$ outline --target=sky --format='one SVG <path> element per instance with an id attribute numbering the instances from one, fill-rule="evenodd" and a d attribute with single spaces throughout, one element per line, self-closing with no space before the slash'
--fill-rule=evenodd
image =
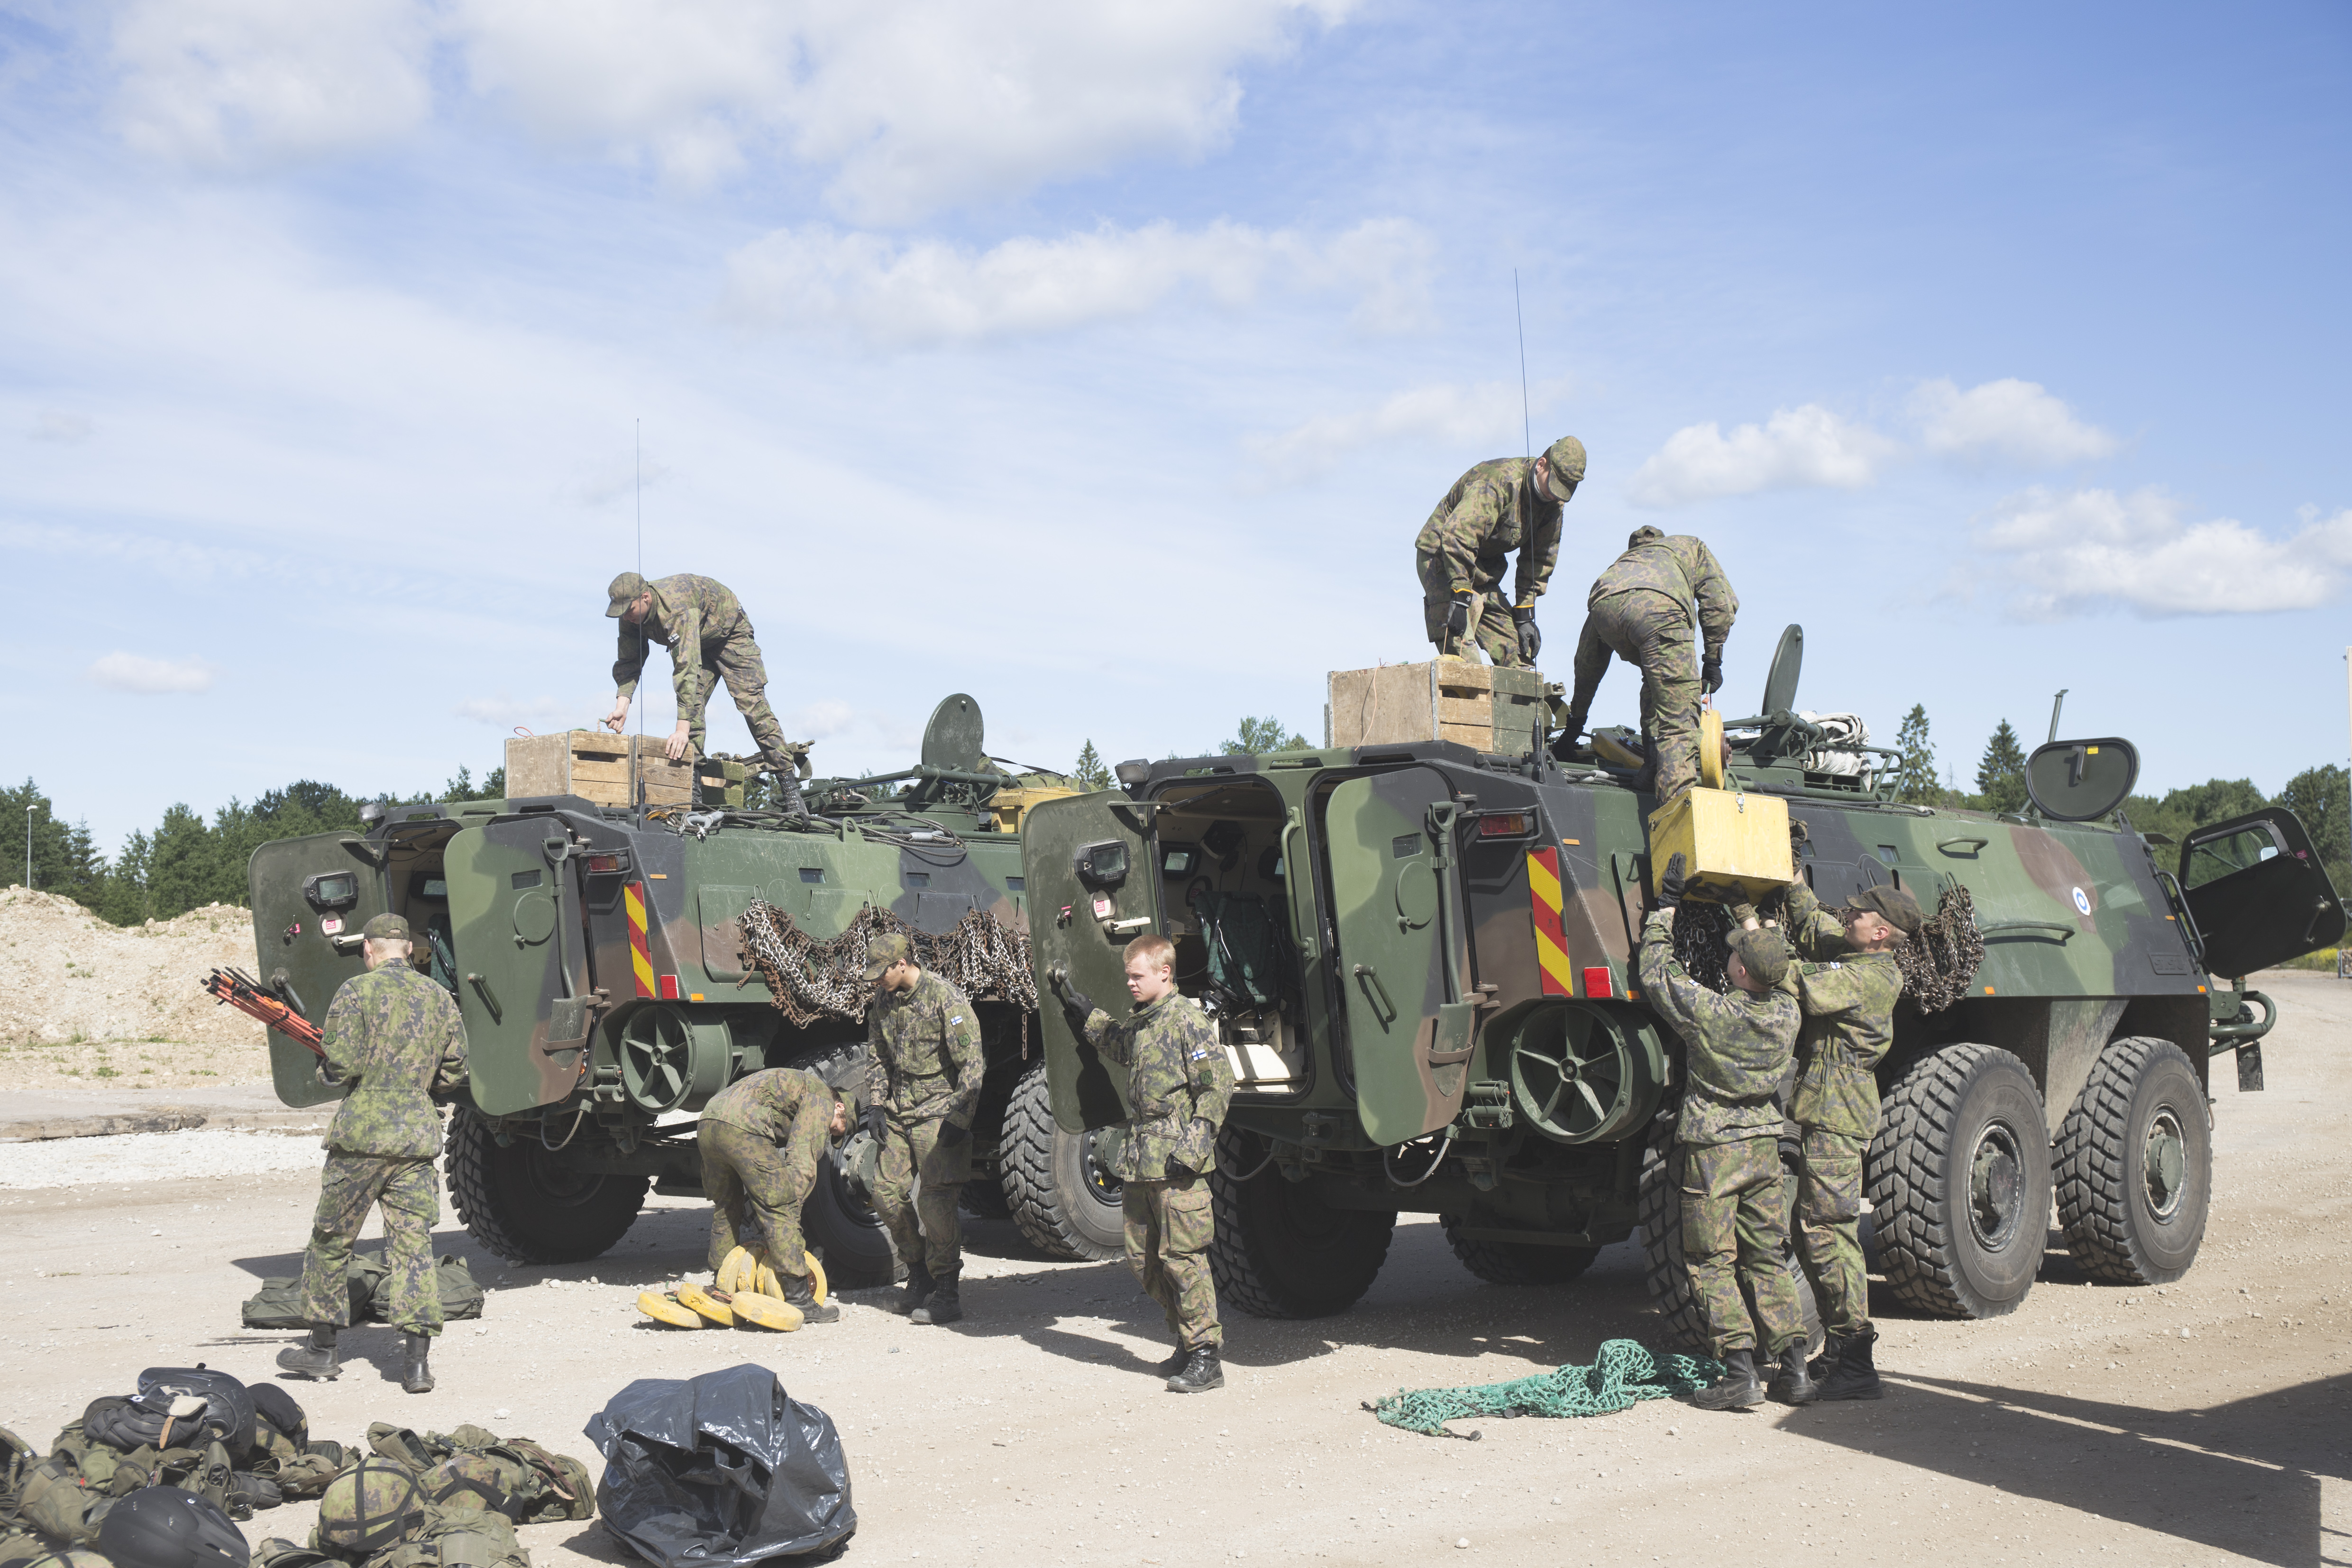
<path id="1" fill-rule="evenodd" d="M 1591 454 L 1540 618 L 1548 674 L 1566 679 L 1588 584 L 1644 523 L 1708 540 L 1740 595 L 1722 706 L 1751 709 L 1781 626 L 1807 626 L 1803 707 L 1859 713 L 1885 742 L 1916 702 L 1961 786 L 2000 719 L 2038 742 L 2063 687 L 2068 735 L 2132 738 L 2147 790 L 2243 774 L 2265 789 L 2346 754 L 2352 481 L 2346 456 L 2352 13 L 2340 5 L 1979 6 L 1515 5 L 1376 0 L 0 0 L 0 533 L 18 629 L 0 656 L 0 776 L 33 776 L 109 850 L 178 801 L 205 811 L 298 778 L 404 793 L 499 765 L 506 736 L 592 724 L 613 701 L 604 584 L 619 570 L 714 575 L 746 602 L 785 726 L 831 774 L 903 766 L 946 694 L 978 698 L 994 754 L 1039 765 L 1213 749 L 1244 715 L 1274 715 L 1319 742 L 1328 671 L 1425 658 L 1412 538 L 1467 467 L 1574 433 Z M 1633 722 L 1638 682 L 1622 665 L 1603 681 L 1593 722 Z M 712 747 L 750 747 L 722 697 Z M 656 732 L 673 717 L 658 677 L 640 709 Z"/>

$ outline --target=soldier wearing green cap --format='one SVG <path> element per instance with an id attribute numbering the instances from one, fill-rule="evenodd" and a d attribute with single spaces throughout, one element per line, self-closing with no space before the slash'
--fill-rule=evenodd
<path id="1" fill-rule="evenodd" d="M 1466 646 L 1476 646 L 1496 666 L 1531 668 L 1542 643 L 1536 623 L 1536 600 L 1545 593 L 1559 553 L 1564 507 L 1586 474 L 1586 450 L 1577 437 L 1562 437 L 1541 456 L 1482 462 L 1465 474 L 1439 503 L 1415 541 L 1416 569 L 1424 592 L 1425 631 L 1443 655 L 1460 656 Z M 1511 552 L 1517 552 L 1517 584 L 1507 598 L 1502 589 Z"/>
<path id="2" fill-rule="evenodd" d="M 985 1070 L 975 1012 L 964 993 L 935 973 L 924 969 L 908 935 L 886 931 L 868 942 L 865 979 L 877 987 L 866 1012 L 869 1058 L 864 1124 L 880 1145 L 879 1173 L 872 1203 L 908 1271 L 898 1310 L 920 1323 L 946 1324 L 961 1319 L 960 1194 L 971 1172 L 971 1130 Z"/>
<path id="3" fill-rule="evenodd" d="M 404 1388 L 414 1394 L 433 1389 L 427 1352 L 443 1322 L 432 1247 L 432 1228 L 438 1216 L 435 1158 L 442 1147 L 443 1127 L 438 1104 L 467 1085 L 467 1042 L 461 1016 L 450 994 L 413 967 L 410 927 L 401 915 L 383 912 L 362 927 L 364 972 L 344 982 L 332 998 L 323 1026 L 321 1080 L 346 1090 L 326 1136 L 321 1193 L 301 1274 L 302 1313 L 312 1327 L 307 1345 L 280 1352 L 277 1363 L 299 1376 L 330 1380 L 338 1375 L 337 1331 L 349 1324 L 348 1271 L 352 1245 L 372 1206 L 382 1210 L 385 1237 L 384 1317 L 404 1335 Z"/>
<path id="4" fill-rule="evenodd" d="M 1712 1352 L 1727 1368 L 1718 1384 L 1694 1395 L 1694 1404 L 1706 1409 L 1749 1409 L 1768 1397 L 1755 1365 L 1760 1338 L 1741 1291 L 1753 1295 L 1765 1357 L 1777 1363 L 1768 1393 L 1777 1402 L 1801 1405 L 1813 1399 L 1801 1310 L 1784 1263 L 1788 1237 L 1779 1144 L 1783 1121 L 1777 1092 L 1790 1067 L 1800 1026 L 1799 1005 L 1785 984 L 1791 960 L 1780 932 L 1767 929 L 1734 931 L 1726 960 L 1727 988 L 1719 993 L 1698 984 L 1675 956 L 1674 928 L 1685 885 L 1685 859 L 1671 856 L 1643 932 L 1638 968 L 1648 999 L 1687 1044 L 1687 1079 L 1676 1122 L 1676 1157 L 1681 1170 L 1683 1247 L 1695 1290 L 1708 1323 Z"/>
<path id="5" fill-rule="evenodd" d="M 1652 756 L 1645 769 L 1662 803 L 1696 782 L 1700 699 L 1722 686 L 1722 652 L 1738 613 L 1738 596 L 1707 545 L 1694 536 L 1671 536 L 1646 525 L 1630 535 L 1626 551 L 1595 581 L 1575 658 L 1573 689 L 1558 751 L 1574 747 L 1612 651 L 1643 672 L 1639 720 Z M 1694 633 L 1702 641 L 1701 658 L 1693 661 Z"/>
<path id="6" fill-rule="evenodd" d="M 712 578 L 681 574 L 651 581 L 629 571 L 609 584 L 607 616 L 621 620 L 614 672 L 617 696 L 604 725 L 621 733 L 650 645 L 660 644 L 671 652 L 677 718 L 664 751 L 672 761 L 703 753 L 707 736 L 706 708 L 716 686 L 722 679 L 769 765 L 785 810 L 797 816 L 807 816 L 797 784 L 798 752 L 788 744 L 764 691 L 768 676 L 747 615 L 733 592 Z"/>

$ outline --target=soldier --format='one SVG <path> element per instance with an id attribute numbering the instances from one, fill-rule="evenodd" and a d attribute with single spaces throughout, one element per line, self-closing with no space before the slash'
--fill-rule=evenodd
<path id="1" fill-rule="evenodd" d="M 698 1133 L 705 1194 L 713 1205 L 709 1258 L 714 1273 L 740 1243 L 763 1254 L 777 1274 L 786 1300 L 799 1309 L 806 1323 L 829 1323 L 840 1318 L 836 1305 L 817 1302 L 805 1258 L 799 1216 L 831 1140 L 847 1133 L 853 1116 L 848 1099 L 812 1071 L 779 1068 L 752 1073 L 724 1088 L 702 1110 Z"/>
<path id="2" fill-rule="evenodd" d="M 1535 600 L 1545 593 L 1559 553 L 1563 508 L 1586 473 L 1586 449 L 1575 437 L 1562 437 L 1540 458 L 1494 460 L 1479 464 L 1461 478 L 1437 506 L 1415 540 L 1417 573 L 1424 591 L 1425 632 L 1443 655 L 1461 656 L 1466 640 L 1482 648 L 1496 667 L 1532 668 L 1542 641 L 1535 622 Z M 1518 552 L 1516 595 L 1504 598 L 1502 582 L 1509 552 Z"/>
<path id="3" fill-rule="evenodd" d="M 1646 525 L 1630 535 L 1627 550 L 1594 582 L 1574 664 L 1574 688 L 1559 751 L 1574 747 L 1612 651 L 1642 669 L 1641 727 L 1650 748 L 1647 774 L 1663 804 L 1696 779 L 1697 728 L 1700 698 L 1721 688 L 1722 651 L 1738 613 L 1738 597 L 1707 545 L 1693 536 L 1670 536 Z M 1691 647 L 1695 628 L 1703 639 L 1703 657 L 1694 669 Z"/>
<path id="4" fill-rule="evenodd" d="M 1801 1406 L 1815 1397 L 1805 1360 L 1806 1330 L 1783 1260 L 1788 1243 L 1779 1143 L 1783 1120 L 1776 1094 L 1791 1061 L 1800 1022 L 1797 1000 L 1782 988 L 1790 964 L 1788 948 L 1776 930 L 1736 931 L 1726 963 L 1730 989 L 1719 994 L 1696 984 L 1674 955 L 1674 926 L 1685 883 L 1685 858 L 1671 856 L 1643 932 L 1638 969 L 1651 1003 L 1674 1026 L 1687 1045 L 1688 1078 L 1675 1126 L 1682 1172 L 1683 1245 L 1694 1288 L 1708 1321 L 1713 1353 L 1727 1368 L 1722 1380 L 1694 1395 L 1694 1405 L 1711 1410 L 1750 1408 L 1765 1401 L 1754 1362 L 1759 1340 L 1740 1289 L 1752 1294 L 1769 1356 L 1778 1363 L 1769 1393 L 1776 1402 Z"/>
<path id="5" fill-rule="evenodd" d="M 1195 1393 L 1222 1387 L 1222 1332 L 1208 1254 L 1214 1235 L 1210 1178 L 1220 1129 L 1234 1088 L 1234 1078 L 1213 1024 L 1194 1001 L 1178 992 L 1172 974 L 1175 950 L 1167 937 L 1154 934 L 1136 938 L 1124 950 L 1126 984 L 1135 1006 L 1128 1019 L 1116 1021 L 1069 984 L 1066 966 L 1055 965 L 1047 977 L 1082 1040 L 1129 1070 L 1127 1101 L 1131 1116 L 1115 1163 L 1123 1189 L 1124 1251 L 1146 1291 L 1161 1306 L 1177 1347 L 1160 1369 L 1171 1392 Z"/>
<path id="6" fill-rule="evenodd" d="M 1880 1108 L 1874 1069 L 1893 1042 L 1893 1011 L 1904 980 L 1892 951 L 1924 924 L 1920 907 L 1907 889 L 1874 886 L 1847 900 L 1859 912 L 1849 924 L 1825 910 L 1801 878 L 1788 889 L 1784 914 L 1789 942 L 1800 958 L 1798 986 L 1803 1016 L 1798 1047 L 1799 1079 L 1790 1114 L 1803 1132 L 1798 1205 L 1798 1250 L 1815 1291 L 1828 1343 L 1810 1369 L 1823 1400 L 1879 1398 L 1883 1390 L 1874 1364 L 1875 1334 L 1868 1315 L 1867 1281 L 1858 1232 L 1864 1150 L 1876 1131 Z M 1758 926 L 1753 910 L 1735 910 L 1745 928 Z"/>
<path id="7" fill-rule="evenodd" d="M 614 705 L 603 723 L 617 734 L 623 730 L 649 644 L 659 643 L 671 652 L 677 718 L 664 752 L 673 761 L 705 752 L 705 709 L 717 682 L 722 679 L 770 766 L 785 811 L 797 817 L 808 815 L 796 779 L 798 761 L 763 693 L 767 677 L 749 618 L 734 594 L 712 578 L 681 574 L 648 582 L 637 573 L 620 574 L 609 585 L 607 616 L 622 620 L 613 673 L 617 689 Z"/>
<path id="8" fill-rule="evenodd" d="M 872 1203 L 908 1268 L 904 1292 L 895 1310 L 919 1323 L 946 1324 L 960 1321 L 961 1228 L 958 1209 L 961 1187 L 970 1175 L 971 1127 L 982 1085 L 984 1065 L 973 1006 L 957 987 L 918 963 L 908 937 L 887 932 L 869 941 L 865 978 L 879 984 L 866 1013 L 870 1058 L 864 1114 L 866 1127 L 880 1145 L 879 1175 Z"/>
<path id="9" fill-rule="evenodd" d="M 308 1344 L 280 1352 L 278 1365 L 301 1377 L 330 1380 L 338 1376 L 337 1331 L 350 1322 L 348 1273 L 352 1247 L 372 1206 L 381 1207 L 385 1235 L 384 1317 L 404 1335 L 404 1389 L 428 1393 L 436 1384 L 427 1364 L 431 1340 L 440 1332 L 442 1318 L 431 1233 L 438 1215 L 435 1158 L 442 1147 L 443 1126 L 437 1105 L 467 1085 L 467 1042 L 458 1009 L 450 994 L 412 967 L 410 927 L 399 914 L 383 913 L 366 921 L 362 947 L 367 969 L 338 988 L 323 1025 L 322 1081 L 350 1087 L 328 1131 L 321 1192 L 301 1275 L 302 1315 L 312 1326 Z"/>

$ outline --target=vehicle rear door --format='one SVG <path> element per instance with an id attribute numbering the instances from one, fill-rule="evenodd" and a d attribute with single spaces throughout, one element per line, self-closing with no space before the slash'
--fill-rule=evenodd
<path id="1" fill-rule="evenodd" d="M 256 850 L 248 865 L 249 895 L 255 927 L 257 978 L 268 988 L 282 977 L 292 1003 L 309 1022 L 322 1026 L 333 997 L 345 981 L 365 971 L 361 932 L 367 921 L 388 908 L 388 890 L 380 862 L 381 847 L 357 832 L 342 831 L 267 843 Z M 271 1029 L 268 1034 L 274 1087 L 284 1104 L 304 1107 L 341 1098 L 343 1089 L 320 1082 L 315 1070 L 319 1059 L 309 1047 Z"/>
<path id="2" fill-rule="evenodd" d="M 1443 1127 L 1459 1114 L 1472 1043 L 1475 1009 L 1465 994 L 1467 930 L 1454 836 L 1457 808 L 1445 777 L 1434 769 L 1412 766 L 1347 781 L 1332 791 L 1326 807 L 1325 837 L 1338 946 L 1334 976 L 1342 991 L 1360 1120 L 1376 1142 L 1391 1145 Z"/>
<path id="3" fill-rule="evenodd" d="M 2337 893 L 2322 868 L 2305 830 L 2292 812 L 2275 806 L 2201 828 L 2187 836 L 2181 847 L 2179 879 L 2189 910 L 2204 942 L 2206 966 L 2210 973 L 2231 979 L 2339 942 L 2347 925 Z"/>
<path id="4" fill-rule="evenodd" d="M 1056 963 L 1067 966 L 1070 983 L 1114 1017 L 1124 1017 L 1131 1007 L 1124 984 L 1124 946 L 1137 936 L 1163 930 L 1160 871 L 1150 824 L 1155 808 L 1114 790 L 1041 803 L 1025 815 L 1022 829 L 1024 885 L 1029 907 L 1032 963 L 1039 995 L 1039 1021 L 1055 1121 L 1072 1132 L 1127 1121 L 1124 1076 L 1082 1046 L 1045 978 Z"/>
<path id="5" fill-rule="evenodd" d="M 541 816 L 497 821 L 464 829 L 450 840 L 444 858 L 458 975 L 457 998 L 467 1028 L 472 1102 L 486 1114 L 506 1114 L 564 1101 L 576 1085 L 584 1061 L 587 1016 L 577 999 L 585 981 L 585 938 L 571 839 L 560 822 Z M 564 1026 L 551 1037 L 551 1016 L 559 1014 Z"/>

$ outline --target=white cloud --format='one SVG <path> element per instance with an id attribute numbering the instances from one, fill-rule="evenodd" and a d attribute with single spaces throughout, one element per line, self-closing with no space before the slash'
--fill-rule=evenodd
<path id="1" fill-rule="evenodd" d="M 94 430 L 94 422 L 87 415 L 55 409 L 45 409 L 38 412 L 27 435 L 31 440 L 63 445 L 78 444 L 87 439 Z"/>
<path id="2" fill-rule="evenodd" d="M 1374 407 L 1314 417 L 1277 436 L 1245 438 L 1244 445 L 1265 483 L 1277 486 L 1312 479 L 1334 469 L 1349 453 L 1374 445 L 1402 440 L 1457 446 L 1519 446 L 1523 425 L 1522 387 L 1515 383 L 1436 384 L 1399 392 Z M 1547 406 L 1567 384 L 1552 382 L 1532 388 L 1532 406 Z"/>
<path id="3" fill-rule="evenodd" d="M 85 676 L 97 684 L 117 690 L 142 694 L 170 694 L 200 693 L 211 689 L 215 679 L 212 667 L 199 660 L 164 660 L 118 651 L 101 657 L 86 668 Z"/>
<path id="4" fill-rule="evenodd" d="M 1056 238 L 1014 237 L 982 252 L 934 240 L 898 242 L 870 233 L 842 233 L 822 226 L 775 231 L 730 257 L 727 310 L 738 318 L 764 325 L 844 330 L 875 342 L 902 346 L 929 345 L 1051 332 L 1140 314 L 1174 295 L 1190 293 L 1227 308 L 1249 304 L 1271 282 L 1359 294 L 1358 320 L 1373 328 L 1410 323 L 1424 314 L 1430 242 L 1424 232 L 1402 220 L 1376 220 L 1322 242 L 1288 230 L 1265 231 L 1222 221 L 1188 232 L 1163 222 L 1129 230 L 1109 226 Z"/>
<path id="5" fill-rule="evenodd" d="M 1923 441 L 1930 451 L 1949 457 L 1980 459 L 1996 457 L 2029 466 L 2053 467 L 2107 457 L 2121 446 L 2111 434 L 2076 419 L 2069 405 L 2035 383 L 2005 377 L 1963 391 L 1947 378 L 1923 383 L 1913 394 L 1910 411 L 1923 423 Z"/>
<path id="6" fill-rule="evenodd" d="M 1628 488 L 1629 500 L 1641 508 L 1669 508 L 1704 500 L 1777 489 L 1811 488 L 1858 489 L 1872 482 L 1878 463 L 1899 450 L 1895 444 L 1866 426 L 1849 423 L 1817 404 L 1778 411 L 1763 425 L 1741 425 L 1726 435 L 1715 421 L 1677 430 L 1634 474 Z"/>
<path id="7" fill-rule="evenodd" d="M 2340 597 L 2352 577 L 2352 509 L 2325 519 L 2306 509 L 2303 528 L 2289 538 L 2273 538 L 2231 518 L 2188 522 L 2176 500 L 2151 488 L 2123 495 L 2104 489 L 2053 492 L 2037 487 L 2006 500 L 1976 524 L 1974 538 L 1983 552 L 2008 559 L 2011 613 L 2029 619 L 2053 619 L 2106 605 L 2120 605 L 2147 616 L 2246 614 L 2313 608 Z"/>

